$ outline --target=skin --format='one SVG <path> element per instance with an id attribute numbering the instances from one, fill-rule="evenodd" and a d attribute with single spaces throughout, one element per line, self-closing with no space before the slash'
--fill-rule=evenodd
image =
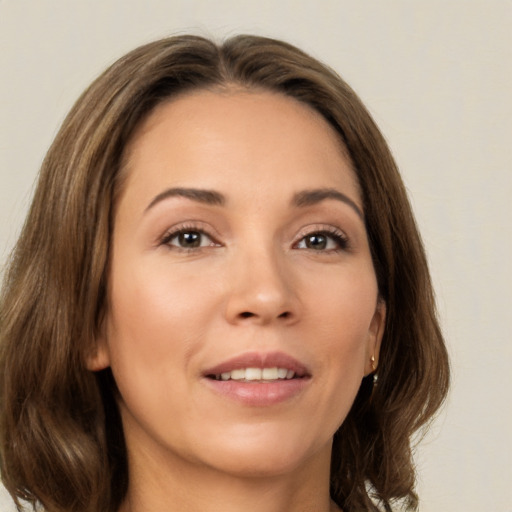
<path id="1" fill-rule="evenodd" d="M 372 371 L 371 357 L 378 359 L 386 308 L 379 298 L 363 217 L 360 192 L 350 161 L 334 130 L 318 113 L 293 99 L 269 92 L 232 90 L 194 92 L 160 105 L 139 128 L 125 155 L 126 180 L 116 209 L 109 281 L 109 306 L 102 334 L 88 367 L 94 371 L 111 366 L 120 394 L 119 402 L 129 457 L 130 485 L 122 512 L 216 511 L 317 512 L 338 510 L 329 498 L 329 465 L 333 435 L 346 416 L 364 376 Z M 271 406 L 251 406 L 213 392 L 204 378 L 204 370 L 248 351 L 263 353 L 280 350 L 306 365 L 310 377 L 299 394 Z M 165 195 L 169 188 L 211 189 L 225 198 L 223 204 L 211 204 L 181 195 Z M 334 189 L 346 199 L 331 197 L 300 206 L 292 201 L 298 194 L 315 189 Z M 183 248 L 184 238 L 199 237 L 199 246 Z M 346 240 L 340 243 L 335 237 L 341 234 Z"/>

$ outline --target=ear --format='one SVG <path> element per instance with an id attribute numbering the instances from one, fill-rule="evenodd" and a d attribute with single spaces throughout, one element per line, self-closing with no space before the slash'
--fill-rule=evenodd
<path id="1" fill-rule="evenodd" d="M 89 352 L 86 357 L 85 363 L 88 370 L 93 372 L 100 371 L 110 366 L 110 356 L 108 348 L 108 344 L 105 336 L 101 334 L 94 342 Z"/>
<path id="2" fill-rule="evenodd" d="M 378 298 L 378 299 L 375 311 L 371 321 L 368 333 L 366 357 L 365 370 L 365 376 L 375 372 L 378 366 L 381 343 L 383 337 L 386 317 L 386 304 L 383 299 Z"/>

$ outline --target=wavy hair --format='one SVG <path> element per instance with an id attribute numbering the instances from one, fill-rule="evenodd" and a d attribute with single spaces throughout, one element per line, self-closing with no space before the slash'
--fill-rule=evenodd
<path id="1" fill-rule="evenodd" d="M 242 35 L 218 44 L 197 36 L 174 36 L 139 47 L 113 64 L 83 93 L 66 118 L 43 163 L 30 210 L 6 272 L 0 299 L 0 461 L 3 482 L 20 508 L 23 501 L 51 512 L 115 512 L 123 501 L 129 483 L 126 450 L 115 398 L 115 384 L 109 369 L 95 374 L 85 369 L 86 356 L 91 353 L 105 310 L 113 210 L 123 181 L 122 156 L 136 128 L 162 101 L 192 90 L 236 87 L 273 91 L 297 99 L 322 114 L 339 135 L 348 152 L 361 188 L 366 226 L 381 298 L 387 305 L 386 325 L 381 347 L 378 386 L 373 390 L 373 376 L 364 378 L 350 413 L 334 437 L 331 470 L 331 497 L 345 512 L 391 510 L 398 502 L 410 511 L 418 509 L 410 436 L 428 422 L 441 405 L 448 390 L 449 374 L 447 354 L 436 316 L 434 298 L 424 250 L 401 178 L 386 142 L 359 98 L 335 72 L 291 45 L 272 39 Z"/>

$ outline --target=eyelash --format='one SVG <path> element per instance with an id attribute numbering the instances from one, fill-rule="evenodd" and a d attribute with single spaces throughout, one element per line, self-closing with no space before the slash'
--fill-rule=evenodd
<path id="1" fill-rule="evenodd" d="M 161 241 L 160 245 L 164 245 L 175 250 L 187 252 L 193 252 L 204 248 L 210 246 L 221 246 L 217 241 L 202 228 L 192 225 L 186 225 L 173 230 L 165 234 Z M 208 246 L 188 247 L 181 247 L 177 245 L 171 243 L 173 239 L 188 233 L 195 233 L 199 234 L 201 238 L 206 237 L 212 242 Z"/>
<path id="2" fill-rule="evenodd" d="M 205 231 L 204 229 L 194 225 L 182 226 L 165 234 L 159 245 L 164 245 L 175 250 L 187 252 L 195 252 L 206 247 L 220 246 L 221 244 L 217 242 L 215 238 Z M 302 243 L 306 243 L 307 237 L 322 236 L 334 242 L 337 247 L 328 249 L 316 249 L 309 247 L 302 248 L 312 252 L 325 253 L 334 253 L 350 249 L 349 241 L 346 235 L 339 229 L 332 227 L 327 228 L 322 226 L 317 229 L 309 229 L 301 234 L 299 240 L 293 244 L 293 248 L 300 249 L 298 246 Z M 200 245 L 196 247 L 182 247 L 171 243 L 176 237 L 187 234 L 195 233 L 200 236 Z M 202 242 L 201 237 L 207 237 L 211 243 L 205 246 L 201 245 Z"/>
<path id="3" fill-rule="evenodd" d="M 321 249 L 305 248 L 305 249 L 313 252 L 328 253 L 334 253 L 350 250 L 349 240 L 345 233 L 338 229 L 333 227 L 327 227 L 322 226 L 317 229 L 308 229 L 307 232 L 301 234 L 299 240 L 294 245 L 294 247 L 298 246 L 300 243 L 305 242 L 308 237 L 317 236 L 324 236 L 334 242 L 336 246 L 335 248 L 327 249 Z"/>

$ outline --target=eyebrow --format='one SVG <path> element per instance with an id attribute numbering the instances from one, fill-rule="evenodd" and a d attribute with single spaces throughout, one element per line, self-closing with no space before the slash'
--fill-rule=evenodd
<path id="1" fill-rule="evenodd" d="M 145 213 L 157 204 L 169 198 L 176 197 L 183 197 L 201 203 L 209 205 L 221 206 L 226 203 L 226 199 L 224 195 L 217 191 L 204 189 L 180 187 L 176 187 L 167 189 L 154 197 L 145 210 Z M 336 189 L 328 188 L 307 190 L 296 193 L 293 197 L 292 204 L 297 207 L 301 208 L 315 205 L 325 200 L 331 199 L 343 202 L 352 208 L 360 218 L 364 220 L 364 216 L 358 205 L 350 198 Z"/>
<path id="2" fill-rule="evenodd" d="M 292 201 L 293 204 L 298 207 L 306 207 L 314 205 L 328 199 L 331 199 L 343 202 L 352 208 L 360 218 L 364 220 L 364 216 L 362 211 L 358 205 L 350 198 L 336 189 L 328 188 L 324 188 L 320 189 L 315 189 L 303 191 L 296 193 Z"/>
<path id="3" fill-rule="evenodd" d="M 146 208 L 145 212 L 154 207 L 158 203 L 169 198 L 176 197 L 181 197 L 190 199 L 204 204 L 221 206 L 225 204 L 226 200 L 224 196 L 217 191 L 193 188 L 174 187 L 176 188 L 170 188 L 157 195 L 149 204 Z"/>

